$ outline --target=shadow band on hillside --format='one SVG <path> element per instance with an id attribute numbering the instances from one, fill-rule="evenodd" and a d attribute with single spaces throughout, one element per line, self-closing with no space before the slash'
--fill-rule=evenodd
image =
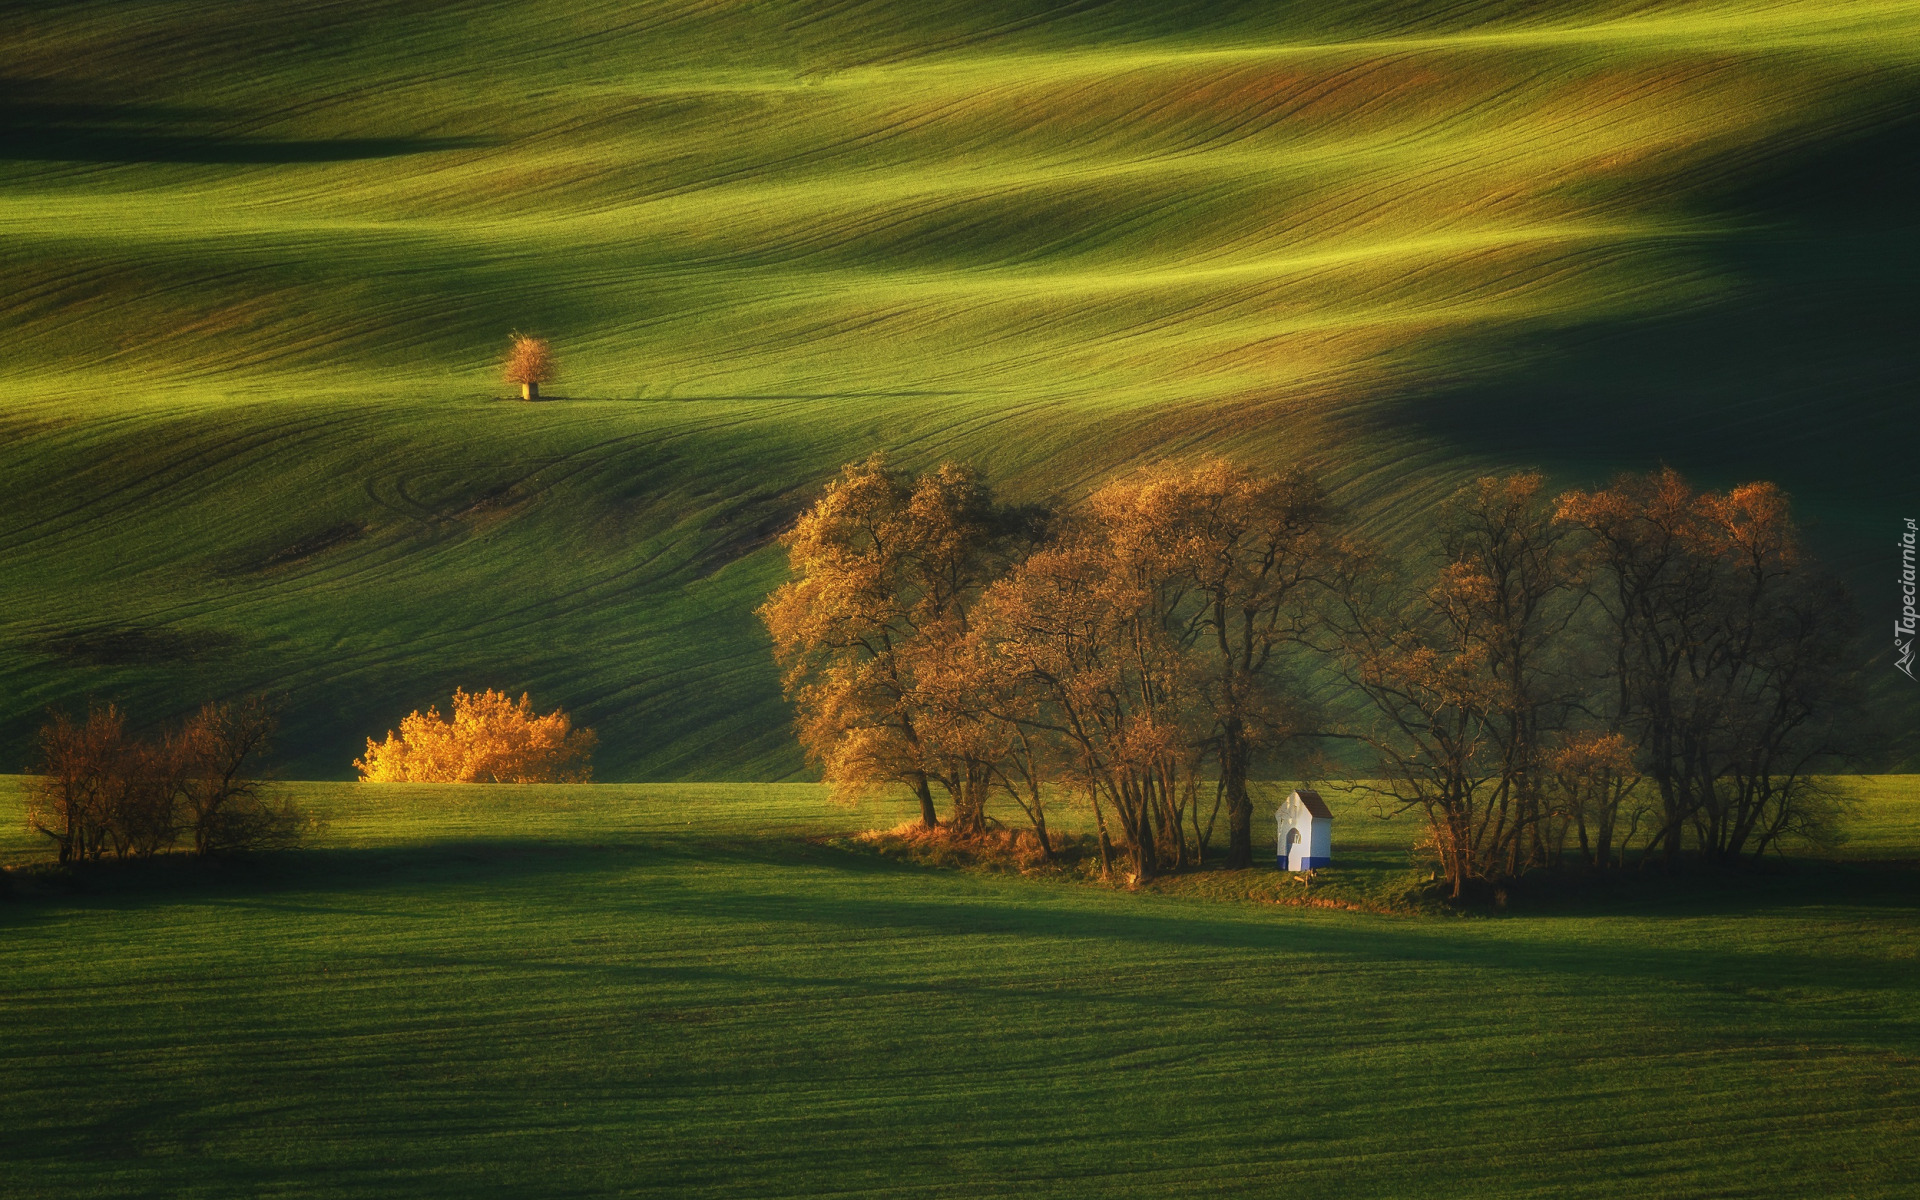
<path id="1" fill-rule="evenodd" d="M 325 163 L 396 157 L 499 144 L 495 140 L 464 137 L 406 137 L 392 136 L 298 139 L 259 138 L 222 131 L 227 116 L 215 110 L 151 104 L 78 100 L 53 94 L 39 83 L 0 78 L 0 151 L 0 161 L 36 162 L 267 165 Z"/>
<path id="2" fill-rule="evenodd" d="M 1408 398 L 1391 413 L 1475 451 L 1571 463 L 1610 461 L 1622 469 L 1643 469 L 1664 460 L 1717 481 L 1761 473 L 1779 479 L 1824 513 L 1914 495 L 1916 478 L 1911 439 L 1890 436 L 1909 419 L 1920 367 L 1920 292 L 1912 288 L 1920 258 L 1920 116 L 1844 139 L 1824 141 L 1704 194 L 1699 214 L 1726 232 L 1700 235 L 1688 244 L 1689 256 L 1731 287 L 1719 301 L 1654 317 L 1593 322 L 1557 332 L 1520 334 L 1494 346 L 1497 358 L 1520 366 L 1505 378 Z"/>
<path id="3" fill-rule="evenodd" d="M 45 162 L 261 165 L 310 164 L 396 157 L 490 145 L 485 140 L 456 138 L 361 138 L 276 141 L 106 129 L 0 130 L 0 160 Z"/>
<path id="4" fill-rule="evenodd" d="M 1684 310 L 1514 335 L 1483 346 L 1490 360 L 1512 365 L 1499 377 L 1405 398 L 1381 414 L 1385 425 L 1421 427 L 1468 454 L 1543 468 L 1567 484 L 1598 485 L 1610 471 L 1673 466 L 1705 486 L 1722 488 L 1757 479 L 1774 480 L 1788 491 L 1818 550 L 1851 584 L 1866 620 L 1860 652 L 1883 727 L 1869 739 L 1871 769 L 1900 769 L 1920 761 L 1920 692 L 1894 673 L 1887 629 L 1898 609 L 1896 542 L 1902 519 L 1920 513 L 1920 465 L 1912 432 L 1920 357 L 1920 206 L 1920 82 L 1919 77 L 1887 90 L 1866 127 L 1757 162 L 1734 164 L 1695 192 L 1694 213 L 1711 229 L 1686 243 L 1684 264 L 1724 287 L 1717 299 Z"/>

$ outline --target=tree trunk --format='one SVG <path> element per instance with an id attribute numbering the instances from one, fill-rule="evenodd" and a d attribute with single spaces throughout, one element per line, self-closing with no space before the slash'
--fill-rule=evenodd
<path id="1" fill-rule="evenodd" d="M 1253 860 L 1251 823 L 1252 806 L 1247 787 L 1249 750 L 1240 721 L 1236 717 L 1227 723 L 1221 747 L 1221 771 L 1229 818 L 1229 845 L 1225 864 L 1229 870 L 1250 868 Z"/>
<path id="2" fill-rule="evenodd" d="M 1101 862 L 1101 878 L 1106 879 L 1111 877 L 1113 857 L 1113 846 L 1104 816 L 1104 812 L 1097 791 L 1091 797 L 1095 813 Z"/>
<path id="3" fill-rule="evenodd" d="M 522 383 L 522 392 L 523 400 L 534 401 L 539 400 L 539 381 L 527 381 Z"/>
<path id="4" fill-rule="evenodd" d="M 1031 803 L 1030 811 L 1032 818 L 1032 822 L 1046 861 L 1053 862 L 1056 858 L 1046 823 L 1044 803 L 1037 782 L 1029 782 L 1029 792 Z"/>
<path id="5" fill-rule="evenodd" d="M 915 775 L 915 793 L 920 803 L 922 824 L 926 829 L 938 828 L 939 823 L 927 779 L 924 773 Z"/>
<path id="6" fill-rule="evenodd" d="M 1666 823 L 1661 835 L 1665 840 L 1663 851 L 1666 868 L 1670 874 L 1677 865 L 1682 837 L 1682 827 L 1685 820 L 1685 810 L 1679 797 L 1674 790 L 1680 785 L 1670 780 L 1662 780 L 1661 787 Z"/>
<path id="7" fill-rule="evenodd" d="M 1138 801 L 1138 817 L 1130 836 L 1133 843 L 1136 871 L 1136 882 L 1144 883 L 1156 877 L 1158 872 L 1154 831 L 1151 818 L 1151 806 L 1145 796 L 1139 796 Z"/>
<path id="8" fill-rule="evenodd" d="M 1456 900 L 1462 898 L 1471 865 L 1471 828 L 1463 805 L 1456 801 L 1447 815 L 1446 834 L 1449 844 L 1446 850 L 1452 898 Z"/>

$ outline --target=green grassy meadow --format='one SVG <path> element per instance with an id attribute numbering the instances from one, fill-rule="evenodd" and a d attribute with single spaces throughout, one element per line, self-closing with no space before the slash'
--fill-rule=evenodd
<path id="1" fill-rule="evenodd" d="M 840 463 L 884 446 L 912 465 L 963 456 L 1021 498 L 1071 497 L 1107 475 L 1160 457 L 1210 451 L 1322 471 L 1364 531 L 1417 551 L 1431 502 L 1477 471 L 1539 465 L 1568 485 L 1669 462 L 1718 487 L 1761 475 L 1790 488 L 1821 552 L 1854 579 L 1870 628 L 1885 628 L 1895 523 L 1919 502 L 1904 427 L 1916 372 L 1914 180 L 1920 5 L 1892 0 L 1221 3 L 922 1 L 913 4 L 262 2 L 98 1 L 12 7 L 0 118 L 0 389 L 0 765 L 17 770 L 44 709 L 112 695 L 156 721 L 211 697 L 269 688 L 290 700 L 280 767 L 295 777 L 344 779 L 364 740 L 460 685 L 528 689 L 601 731 L 601 778 L 771 780 L 802 774 L 753 607 L 783 569 L 769 539 Z M 507 402 L 492 370 L 511 328 L 552 337 L 568 373 L 549 404 Z M 1916 699 L 1869 643 L 1890 762 L 1911 754 Z"/>
<path id="2" fill-rule="evenodd" d="M 818 785 L 663 784 L 544 787 L 293 784 L 329 825 L 310 849 L 220 869 L 101 870 L 0 905 L 0 1196 L 1088 1195 L 1583 1196 L 1910 1195 L 1920 1126 L 1919 783 L 1911 776 L 1856 781 L 1852 842 L 1839 856 L 1791 859 L 1741 885 L 1466 918 L 1387 916 L 1111 890 L 1086 884 L 920 868 L 835 847 L 834 835 L 906 819 L 906 804 L 833 805 Z M 1332 793 L 1341 847 L 1405 851 L 1409 828 L 1365 821 L 1351 798 Z M 39 854 L 19 828 L 17 779 L 0 779 L 0 857 Z"/>

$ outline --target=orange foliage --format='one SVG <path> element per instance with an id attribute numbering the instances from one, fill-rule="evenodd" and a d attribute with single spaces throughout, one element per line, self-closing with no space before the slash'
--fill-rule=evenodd
<path id="1" fill-rule="evenodd" d="M 926 826 L 938 825 L 929 784 L 938 784 L 955 799 L 954 822 L 969 830 L 984 828 L 983 793 L 988 785 L 973 745 L 958 734 L 972 732 L 941 711 L 943 665 L 964 629 L 964 609 L 997 568 L 996 512 L 990 493 L 975 471 L 949 462 L 919 476 L 895 469 L 879 454 L 847 466 L 783 540 L 794 576 L 758 610 L 773 639 L 787 694 L 796 702 L 800 743 L 835 788 L 848 792 L 896 781 L 914 789 Z"/>
<path id="2" fill-rule="evenodd" d="M 549 343 L 546 339 L 517 334 L 511 335 L 511 345 L 502 370 L 503 378 L 506 382 L 520 385 L 550 382 L 558 377 L 559 371 Z"/>
<path id="3" fill-rule="evenodd" d="M 443 719 L 436 708 L 410 714 L 383 744 L 369 739 L 365 758 L 354 761 L 363 782 L 440 782 L 567 783 L 588 781 L 591 771 L 588 760 L 597 738 L 591 729 L 573 729 L 569 715 L 560 709 L 544 716 L 535 713 L 526 693 L 516 702 L 492 688 L 477 694 L 455 689 L 452 720 Z"/>

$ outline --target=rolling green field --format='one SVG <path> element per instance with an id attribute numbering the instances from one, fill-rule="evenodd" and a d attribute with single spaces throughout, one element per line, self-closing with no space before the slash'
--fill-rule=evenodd
<path id="1" fill-rule="evenodd" d="M 781 779 L 802 770 L 753 608 L 783 569 L 769 539 L 841 462 L 885 446 L 910 464 L 967 457 L 1016 497 L 1071 497 L 1108 474 L 1166 455 L 1213 451 L 1324 472 L 1359 527 L 1405 550 L 1421 546 L 1429 503 L 1475 471 L 1537 464 L 1568 485 L 1667 461 L 1716 486 L 1767 476 L 1791 489 L 1821 551 L 1854 579 L 1873 629 L 1889 616 L 1895 521 L 1919 508 L 1907 421 L 1917 362 L 1914 217 L 1920 3 L 1840 0 L 1261 3 L 728 3 L 103 0 L 10 6 L 0 117 L 0 317 L 9 335 L 0 367 L 0 766 L 19 768 L 44 708 L 112 695 L 157 720 L 211 697 L 268 688 L 289 698 L 281 767 L 296 777 L 344 778 L 363 741 L 459 685 L 527 689 L 600 730 L 602 779 Z M 552 404 L 506 402 L 492 369 L 510 328 L 552 337 L 569 372 Z M 1893 762 L 1912 754 L 1917 699 L 1875 640 L 1864 646 Z"/>
<path id="2" fill-rule="evenodd" d="M 920 869 L 833 846 L 833 835 L 906 818 L 908 805 L 833 806 L 817 785 L 662 784 L 548 788 L 295 784 L 330 825 L 312 849 L 213 871 L 103 871 L 0 906 L 0 1196 L 100 1196 L 1097 1195 L 1910 1196 L 1920 1135 L 1920 778 L 1860 780 L 1849 848 L 1827 862 L 1799 858 L 1736 885 L 1490 917 L 1398 917 L 1118 892 L 1084 884 Z M 1409 829 L 1367 819 L 1335 794 L 1337 852 L 1405 850 Z M 42 853 L 19 831 L 17 780 L 0 779 L 0 858 Z"/>
<path id="3" fill-rule="evenodd" d="M 1277 872 L 1195 872 L 1136 895 L 1072 880 L 916 867 L 857 840 L 910 815 L 892 800 L 837 807 L 806 776 L 755 608 L 785 573 L 775 537 L 842 463 L 883 447 L 909 466 L 966 458 L 1015 499 L 1070 501 L 1116 471 L 1203 452 L 1321 473 L 1359 531 L 1418 556 L 1437 500 L 1479 472 L 1539 466 L 1564 486 L 1669 462 L 1707 486 L 1776 479 L 1877 630 L 1891 617 L 1897 522 L 1920 512 L 1911 427 L 1920 358 L 1920 0 L 1342 0 L 1290 6 L 1267 0 L 655 0 L 80 0 L 7 4 L 0 135 L 0 862 L 28 880 L 0 915 L 0 1197 L 1042 1195 L 1906 1196 L 1920 1167 L 1920 775 L 1860 777 L 1845 844 L 1721 880 L 1516 898 L 1500 916 L 1309 908 Z M 307 849 L 210 869 L 179 861 L 59 874 L 22 827 L 18 777 L 45 709 L 117 697 L 144 723 L 253 690 L 286 700 L 274 769 L 325 824 Z M 460 685 L 524 690 L 599 730 L 598 786 L 524 788 L 343 784 L 365 742 Z M 1418 878 L 1413 829 L 1332 790 L 1339 858 L 1312 898 L 1385 910 Z M 1875 636 L 1862 643 L 1881 769 L 1920 763 L 1920 699 Z M 510 329 L 552 338 L 567 373 L 540 405 L 511 400 L 495 369 Z"/>

